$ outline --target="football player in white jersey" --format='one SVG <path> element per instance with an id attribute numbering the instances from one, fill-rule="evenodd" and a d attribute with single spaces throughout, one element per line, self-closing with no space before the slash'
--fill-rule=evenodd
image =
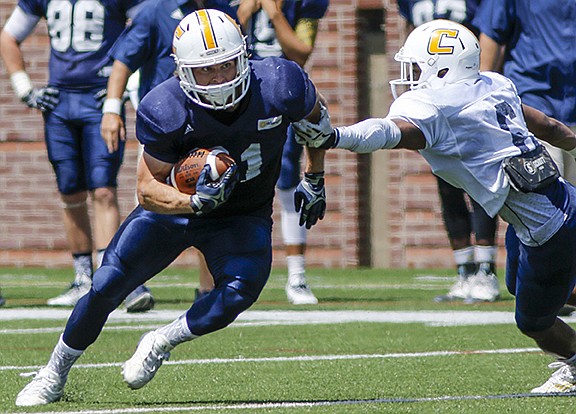
<path id="1" fill-rule="evenodd" d="M 576 188 L 561 178 L 555 165 L 535 136 L 565 150 L 576 156 L 576 136 L 567 126 L 533 108 L 522 104 L 515 87 L 508 78 L 494 72 L 479 72 L 479 45 L 475 36 L 463 26 L 447 20 L 436 20 L 415 28 L 394 58 L 401 63 L 401 79 L 391 81 L 393 93 L 397 97 L 396 88 L 402 86 L 410 88 L 394 101 L 387 116 L 381 119 L 369 119 L 350 126 L 332 129 L 328 121 L 318 125 L 307 122 L 293 123 L 301 142 L 313 147 L 346 149 L 359 153 L 367 153 L 382 149 L 416 149 L 429 163 L 434 173 L 453 185 L 463 189 L 481 205 L 490 216 L 500 215 L 509 225 L 506 243 L 508 257 L 506 281 L 508 290 L 516 296 L 516 324 L 522 333 L 534 339 L 540 348 L 559 359 L 550 367 L 559 368 L 544 385 L 533 389 L 532 393 L 563 393 L 576 392 L 576 332 L 556 316 L 569 297 L 576 282 Z"/>

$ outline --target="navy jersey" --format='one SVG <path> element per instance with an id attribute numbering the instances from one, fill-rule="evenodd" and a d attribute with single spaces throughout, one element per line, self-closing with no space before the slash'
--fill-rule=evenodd
<path id="1" fill-rule="evenodd" d="M 411 24 L 416 27 L 435 19 L 447 19 L 464 25 L 473 30 L 471 22 L 477 8 L 481 0 L 444 0 L 440 1 L 436 0 L 397 0 L 400 14 Z"/>
<path id="2" fill-rule="evenodd" d="M 141 0 L 19 0 L 18 5 L 25 13 L 36 16 L 45 18 L 47 22 L 51 49 L 49 67 L 49 84 L 62 89 L 90 89 L 106 86 L 112 62 L 108 55 L 108 51 L 126 26 L 128 9 L 138 4 Z"/>
<path id="3" fill-rule="evenodd" d="M 194 0 L 148 0 L 142 9 L 136 16 L 131 24 L 122 34 L 110 52 L 113 58 L 122 62 L 133 72 L 140 69 L 140 83 L 138 93 L 140 99 L 154 87 L 167 79 L 172 75 L 176 68 L 173 58 L 171 58 L 173 34 L 180 20 L 188 14 L 201 8 L 208 8 L 217 9 L 236 19 L 236 13 L 226 0 L 208 0 L 203 2 Z M 198 2 L 204 5 L 199 7 Z"/>
<path id="4" fill-rule="evenodd" d="M 567 124 L 576 125 L 576 46 L 576 2 L 572 1 L 557 2 L 546 0 L 484 0 L 477 12 L 474 23 L 481 31 L 500 44 L 507 44 L 507 53 L 504 65 L 504 74 L 513 80 L 524 103 L 534 107 Z"/>
<path id="5" fill-rule="evenodd" d="M 257 57 L 283 56 L 281 45 L 277 40 L 274 28 L 266 12 L 261 8 L 252 17 L 246 30 L 249 44 L 253 55 Z M 321 19 L 327 11 L 329 0 L 285 0 L 282 7 L 282 11 L 285 17 L 292 28 L 294 29 L 299 19 Z"/>
<path id="6" fill-rule="evenodd" d="M 224 147 L 239 165 L 240 181 L 227 202 L 207 216 L 222 216 L 251 213 L 265 207 L 271 213 L 275 185 L 279 174 L 283 147 L 289 122 L 302 119 L 312 111 L 316 101 L 316 89 L 306 73 L 294 62 L 277 58 L 268 58 L 250 62 L 252 70 L 250 88 L 245 98 L 240 104 L 240 112 L 224 123 L 213 115 L 221 116 L 224 111 L 207 110 L 191 102 L 180 88 L 178 77 L 171 78 L 148 93 L 139 106 L 137 114 L 136 135 L 148 154 L 166 163 L 174 163 L 194 148 Z"/>

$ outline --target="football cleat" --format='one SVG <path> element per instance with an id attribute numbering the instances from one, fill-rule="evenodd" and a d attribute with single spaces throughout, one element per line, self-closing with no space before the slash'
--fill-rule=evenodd
<path id="1" fill-rule="evenodd" d="M 34 406 L 43 405 L 58 401 L 62 397 L 64 386 L 66 382 L 66 378 L 62 378 L 56 373 L 47 368 L 43 368 L 35 375 L 34 379 L 23 388 L 16 397 L 15 406 Z"/>
<path id="2" fill-rule="evenodd" d="M 469 277 L 473 275 L 476 270 L 476 265 L 473 263 L 466 263 L 457 266 L 457 272 L 458 274 L 455 283 L 451 287 L 448 293 L 444 295 L 435 296 L 434 301 L 437 302 L 446 302 L 464 300 L 468 298 L 469 294 L 469 283 L 468 281 Z"/>
<path id="3" fill-rule="evenodd" d="M 449 291 L 446 295 L 440 295 L 435 297 L 434 300 L 436 302 L 443 302 L 450 301 L 463 300 L 468 297 L 469 287 L 468 279 L 462 276 L 458 276 L 456 281 Z"/>
<path id="4" fill-rule="evenodd" d="M 1 307 L 5 304 L 5 300 L 3 296 L 1 294 L 1 290 L 0 292 L 0 307 Z"/>
<path id="5" fill-rule="evenodd" d="M 498 279 L 494 273 L 487 273 L 481 270 L 474 275 L 468 278 L 468 285 L 469 289 L 467 301 L 472 302 L 492 302 L 496 300 L 500 297 L 500 288 Z"/>
<path id="6" fill-rule="evenodd" d="M 126 297 L 125 302 L 126 311 L 130 313 L 145 312 L 154 308 L 155 302 L 153 295 L 147 287 L 143 285 L 140 285 Z"/>
<path id="7" fill-rule="evenodd" d="M 557 361 L 549 364 L 549 368 L 555 369 L 558 368 L 544 384 L 531 390 L 531 393 L 540 394 L 568 394 L 576 392 L 576 367 L 570 363 L 563 361 Z"/>
<path id="8" fill-rule="evenodd" d="M 170 351 L 174 348 L 165 336 L 155 331 L 151 331 L 142 337 L 133 356 L 123 364 L 122 371 L 124 380 L 131 389 L 139 389 L 145 386 L 155 375 L 164 360 L 168 360 L 170 355 Z"/>
<path id="9" fill-rule="evenodd" d="M 87 293 L 88 293 L 91 287 L 91 279 L 87 276 L 84 275 L 77 277 L 75 281 L 71 284 L 67 291 L 60 295 L 54 298 L 48 299 L 47 304 L 50 306 L 62 306 L 71 307 L 75 306 L 79 299 L 83 297 Z"/>
<path id="10" fill-rule="evenodd" d="M 309 287 L 304 283 L 297 285 L 293 285 L 288 283 L 285 288 L 286 293 L 288 300 L 291 304 L 298 305 L 313 305 L 318 304 L 318 299 L 314 295 Z"/>

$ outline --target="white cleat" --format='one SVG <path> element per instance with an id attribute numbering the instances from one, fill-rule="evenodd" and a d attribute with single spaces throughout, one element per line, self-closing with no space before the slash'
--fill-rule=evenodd
<path id="1" fill-rule="evenodd" d="M 459 275 L 456 281 L 450 289 L 447 294 L 438 296 L 434 298 L 434 302 L 445 302 L 463 300 L 467 299 L 469 294 L 470 289 L 469 278 Z"/>
<path id="2" fill-rule="evenodd" d="M 123 364 L 122 371 L 124 380 L 131 389 L 139 389 L 145 386 L 155 375 L 164 360 L 168 360 L 170 355 L 170 351 L 174 348 L 165 336 L 155 331 L 151 331 L 142 337 L 133 356 Z"/>
<path id="3" fill-rule="evenodd" d="M 492 302 L 496 300 L 500 297 L 500 287 L 498 279 L 494 273 L 487 273 L 481 270 L 468 278 L 469 288 L 468 298 L 467 300 L 471 302 Z"/>
<path id="4" fill-rule="evenodd" d="M 555 369 L 558 368 L 544 384 L 531 390 L 531 393 L 540 394 L 570 394 L 576 392 L 576 367 L 572 364 L 561 361 L 550 363 L 549 368 Z"/>
<path id="5" fill-rule="evenodd" d="M 71 307 L 75 306 L 79 299 L 89 292 L 91 285 L 91 280 L 88 276 L 84 276 L 76 280 L 75 280 L 66 292 L 54 298 L 48 299 L 47 304 L 50 306 L 62 306 Z"/>
<path id="6" fill-rule="evenodd" d="M 16 397 L 15 406 L 32 406 L 45 405 L 57 401 L 62 397 L 64 386 L 66 382 L 66 378 L 62 378 L 54 372 L 46 368 L 44 368 L 38 372 L 32 381 L 25 386 Z"/>
<path id="7" fill-rule="evenodd" d="M 309 287 L 304 283 L 299 285 L 295 285 L 287 284 L 285 288 L 288 300 L 291 304 L 298 305 L 313 305 L 318 304 L 318 299 L 314 295 Z"/>

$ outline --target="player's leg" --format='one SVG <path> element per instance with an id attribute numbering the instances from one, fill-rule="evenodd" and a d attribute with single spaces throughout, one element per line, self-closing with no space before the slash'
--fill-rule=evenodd
<path id="1" fill-rule="evenodd" d="M 293 304 L 317 304 L 318 302 L 307 283 L 305 272 L 305 256 L 307 237 L 307 231 L 305 227 L 299 225 L 300 214 L 295 210 L 294 201 L 294 191 L 300 180 L 300 161 L 303 150 L 302 146 L 296 143 L 293 130 L 289 127 L 287 140 L 283 150 L 281 171 L 277 186 L 277 195 L 281 208 L 281 227 L 283 240 L 286 250 L 286 258 L 288 277 L 285 289 L 289 302 Z"/>
<path id="2" fill-rule="evenodd" d="M 80 142 L 81 136 L 81 129 L 66 119 L 70 105 L 68 93 L 62 91 L 60 103 L 54 111 L 44 115 L 45 125 L 45 140 L 49 159 L 56 176 L 56 181 L 63 205 L 63 220 L 68 246 L 73 258 L 75 277 L 69 289 L 61 295 L 48 300 L 48 304 L 54 306 L 73 306 L 90 288 L 92 273 L 92 235 L 87 204 L 87 185 L 85 179 Z"/>
<path id="3" fill-rule="evenodd" d="M 272 258 L 271 235 L 272 223 L 270 219 L 251 216 L 211 220 L 196 220 L 191 227 L 193 242 L 204 254 L 214 276 L 215 287 L 209 294 L 194 302 L 190 309 L 173 322 L 148 333 L 142 337 L 135 353 L 123 366 L 124 381 L 133 389 L 141 388 L 151 380 L 170 352 L 177 345 L 226 327 L 235 320 L 240 313 L 247 309 L 256 301 L 269 277 Z"/>
<path id="4" fill-rule="evenodd" d="M 546 393 L 550 392 L 561 393 L 576 392 L 576 332 L 556 316 L 574 289 L 576 273 L 576 259 L 573 253 L 576 248 L 575 223 L 572 217 L 570 225 L 564 225 L 545 245 L 538 247 L 529 247 L 519 243 L 519 250 L 516 283 L 516 323 L 521 332 L 533 339 L 543 351 L 559 358 L 558 362 L 551 364 L 551 368 L 559 368 L 545 384 L 532 390 L 535 393 Z"/>
<path id="5" fill-rule="evenodd" d="M 494 301 L 500 297 L 500 288 L 498 279 L 496 275 L 496 257 L 497 251 L 496 242 L 496 238 L 498 222 L 498 217 L 492 218 L 485 211 L 477 202 L 470 198 L 470 202 L 472 206 L 472 225 L 475 236 L 474 254 L 477 271 L 469 280 L 469 301 Z"/>
<path id="6" fill-rule="evenodd" d="M 96 341 L 110 313 L 120 305 L 127 294 L 169 265 L 181 252 L 189 246 L 185 238 L 176 236 L 184 233 L 188 219 L 166 215 L 159 215 L 137 208 L 124 222 L 111 242 L 104 256 L 102 266 L 96 270 L 91 290 L 78 301 L 66 325 L 64 332 L 53 351 L 47 365 L 41 369 L 34 379 L 17 396 L 16 405 L 23 406 L 41 405 L 56 401 L 61 397 L 71 367 L 89 345 Z"/>
<path id="7" fill-rule="evenodd" d="M 439 301 L 463 300 L 468 298 L 469 288 L 468 278 L 476 273 L 476 266 L 474 260 L 474 249 L 471 243 L 471 214 L 469 210 L 464 197 L 465 193 L 461 190 L 449 184 L 440 178 L 436 176 L 442 210 L 442 215 L 455 262 L 457 271 L 457 280 L 446 295 L 437 296 L 434 300 Z"/>
<path id="8" fill-rule="evenodd" d="M 118 142 L 118 150 L 113 153 L 109 153 L 100 131 L 100 127 L 102 115 L 92 92 L 80 96 L 84 96 L 82 114 L 85 123 L 83 131 L 83 143 L 85 167 L 88 185 L 93 202 L 94 218 L 94 244 L 97 251 L 98 265 L 104 251 L 120 225 L 120 211 L 117 196 L 117 179 L 124 156 L 125 146 L 125 141 Z M 125 305 L 128 312 L 143 312 L 152 309 L 154 305 L 154 299 L 150 290 L 143 285 L 138 287 L 126 298 Z"/>
<path id="9" fill-rule="evenodd" d="M 204 296 L 210 293 L 214 288 L 214 280 L 211 274 L 203 254 L 197 250 L 197 253 L 199 262 L 198 266 L 199 274 L 199 288 L 195 290 L 195 300 L 199 300 Z"/>

